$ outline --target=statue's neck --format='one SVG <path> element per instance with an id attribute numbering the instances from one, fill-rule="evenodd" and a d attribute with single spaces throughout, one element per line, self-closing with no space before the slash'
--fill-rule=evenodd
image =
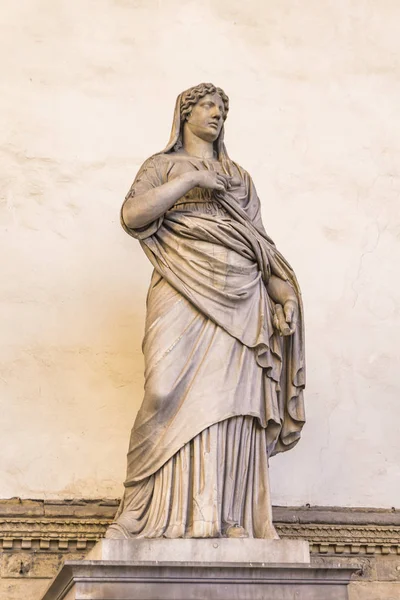
<path id="1" fill-rule="evenodd" d="M 187 154 L 200 158 L 210 159 L 215 158 L 214 146 L 213 142 L 208 142 L 198 137 L 188 130 L 185 130 L 183 137 L 183 147 Z"/>

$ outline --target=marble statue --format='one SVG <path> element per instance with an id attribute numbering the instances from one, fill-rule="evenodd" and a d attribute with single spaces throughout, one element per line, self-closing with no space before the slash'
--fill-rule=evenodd
<path id="1" fill-rule="evenodd" d="M 264 230 L 261 218 L 260 202 L 250 175 L 229 157 L 224 142 L 224 126 L 230 102 L 223 90 L 211 84 L 200 84 L 180 94 L 176 103 L 171 138 L 166 148 L 143 163 L 120 211 L 125 231 L 138 240 L 154 268 L 147 300 L 147 314 L 143 347 L 145 359 L 145 395 L 131 433 L 124 496 L 114 521 L 107 531 L 107 538 L 204 538 L 231 537 L 278 538 L 272 522 L 268 461 L 273 454 L 291 449 L 298 442 L 304 421 L 303 392 L 305 378 L 304 363 L 304 324 L 300 290 L 292 269 Z"/>

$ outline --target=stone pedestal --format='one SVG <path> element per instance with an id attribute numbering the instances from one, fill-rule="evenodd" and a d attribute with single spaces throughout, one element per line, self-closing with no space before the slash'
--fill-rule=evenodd
<path id="1" fill-rule="evenodd" d="M 171 561 L 175 563 L 191 563 L 195 564 L 212 563 L 297 563 L 308 564 L 310 560 L 309 543 L 304 540 L 278 539 L 280 540 L 211 538 L 201 539 L 171 539 L 159 538 L 157 539 L 141 539 L 121 540 L 103 539 L 87 554 L 86 559 L 108 561 L 160 562 Z"/>
<path id="2" fill-rule="evenodd" d="M 85 561 L 67 561 L 45 594 L 42 600 L 261 600 L 347 600 L 347 586 L 354 569 L 335 567 L 325 568 L 310 566 L 308 544 L 303 541 L 287 540 L 218 539 L 196 540 L 148 540 L 103 540 L 92 550 Z"/>

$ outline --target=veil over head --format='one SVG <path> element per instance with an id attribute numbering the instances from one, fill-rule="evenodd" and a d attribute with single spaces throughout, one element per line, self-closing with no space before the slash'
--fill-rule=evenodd
<path id="1" fill-rule="evenodd" d="M 199 86 L 194 86 L 181 93 L 177 98 L 175 106 L 173 121 L 170 137 L 167 146 L 158 154 L 168 153 L 173 152 L 178 141 L 183 142 L 183 129 L 184 119 L 182 119 L 181 114 L 182 98 L 188 94 L 192 90 L 193 90 Z M 224 124 L 217 139 L 214 143 L 214 147 L 217 153 L 218 160 L 230 159 L 229 158 L 224 142 Z M 216 86 L 212 86 L 217 89 Z M 206 92 L 205 95 L 210 92 Z"/>

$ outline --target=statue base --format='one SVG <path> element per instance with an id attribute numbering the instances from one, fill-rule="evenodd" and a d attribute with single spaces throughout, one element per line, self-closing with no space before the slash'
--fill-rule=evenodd
<path id="1" fill-rule="evenodd" d="M 86 560 L 66 562 L 41 600 L 193 600 L 207 599 L 224 600 L 260 600 L 266 598 L 274 600 L 348 600 L 347 587 L 354 568 L 312 566 L 309 562 L 308 542 L 300 540 L 216 539 L 181 539 L 177 540 L 157 539 L 101 540 L 89 553 Z"/>
<path id="2" fill-rule="evenodd" d="M 128 539 L 122 540 L 106 539 L 100 540 L 86 556 L 87 560 L 151 562 L 173 561 L 175 563 L 266 563 L 310 563 L 309 543 L 304 540 L 278 539 L 256 539 L 252 538 L 236 539 L 221 538 L 183 539 L 148 538 L 146 539 Z"/>

